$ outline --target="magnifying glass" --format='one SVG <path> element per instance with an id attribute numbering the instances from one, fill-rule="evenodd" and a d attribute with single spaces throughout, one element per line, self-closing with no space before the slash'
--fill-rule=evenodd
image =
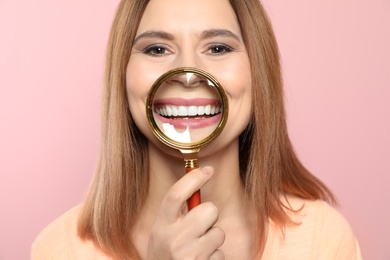
<path id="1" fill-rule="evenodd" d="M 226 123 L 228 116 L 228 102 L 226 94 L 221 85 L 216 78 L 207 72 L 198 68 L 186 67 L 181 67 L 169 71 L 160 76 L 152 86 L 147 99 L 146 108 L 146 112 L 151 129 L 154 134 L 161 142 L 170 147 L 178 150 L 183 154 L 184 162 L 184 166 L 187 173 L 194 169 L 199 168 L 198 161 L 198 154 L 200 149 L 213 140 L 220 134 Z M 189 210 L 201 203 L 200 191 L 196 191 L 187 202 Z"/>

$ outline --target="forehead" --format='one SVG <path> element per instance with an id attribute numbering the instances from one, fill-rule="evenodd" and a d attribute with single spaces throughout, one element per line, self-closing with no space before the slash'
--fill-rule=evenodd
<path id="1" fill-rule="evenodd" d="M 201 31 L 212 28 L 219 28 L 228 29 L 240 35 L 240 28 L 235 13 L 228 0 L 151 0 L 148 4 L 142 17 L 138 30 L 138 34 L 148 30 L 161 30 L 186 32 L 195 31 L 193 32 Z"/>

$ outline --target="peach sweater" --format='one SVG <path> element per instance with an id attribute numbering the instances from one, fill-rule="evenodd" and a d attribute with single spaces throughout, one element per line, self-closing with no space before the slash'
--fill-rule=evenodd
<path id="1" fill-rule="evenodd" d="M 308 259 L 323 260 L 331 260 L 335 259 L 346 260 L 362 260 L 361 256 L 359 246 L 351 229 L 348 223 L 340 213 L 323 201 L 309 201 L 296 198 L 289 198 L 289 203 L 295 209 L 299 209 L 304 203 L 304 208 L 300 211 L 296 213 L 288 211 L 288 213 L 293 220 L 302 224 L 299 225 L 286 226 L 285 235 L 271 223 L 270 226 L 266 245 L 262 259 L 272 259 L 304 260 Z M 60 260 L 68 259 L 75 260 L 103 260 L 112 259 L 105 255 L 89 241 L 81 241 L 77 235 L 77 220 L 80 209 L 80 205 L 69 211 L 53 222 L 40 233 L 33 244 L 31 255 L 31 260 L 49 260 L 47 259 Z"/>

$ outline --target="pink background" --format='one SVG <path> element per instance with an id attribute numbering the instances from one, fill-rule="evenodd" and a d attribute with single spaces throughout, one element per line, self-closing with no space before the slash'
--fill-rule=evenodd
<path id="1" fill-rule="evenodd" d="M 96 165 L 99 145 L 100 109 L 104 53 L 109 27 L 118 1 L 86 0 L 53 1 L 49 0 L 0 0 L 0 207 L 0 259 L 28 259 L 30 245 L 39 231 L 63 212 L 82 201 Z M 360 242 L 365 259 L 390 259 L 389 239 L 390 227 L 390 172 L 389 168 L 390 154 L 390 5 L 387 0 L 365 0 L 323 1 L 301 0 L 296 1 L 266 0 L 265 5 L 271 15 L 280 45 L 283 62 L 290 134 L 299 155 L 307 167 L 331 187 L 339 198 L 341 210 L 350 222 Z"/>

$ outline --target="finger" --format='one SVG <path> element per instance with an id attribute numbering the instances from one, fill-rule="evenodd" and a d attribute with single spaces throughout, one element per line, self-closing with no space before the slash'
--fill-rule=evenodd
<path id="1" fill-rule="evenodd" d="M 213 254 L 207 259 L 212 260 L 223 260 L 225 259 L 225 255 L 224 254 L 221 250 L 217 249 L 217 250 L 213 252 Z"/>
<path id="2" fill-rule="evenodd" d="M 183 220 L 183 225 L 189 227 L 194 227 L 192 228 L 188 228 L 187 234 L 192 237 L 198 238 L 204 235 L 217 221 L 219 216 L 219 212 L 217 207 L 211 202 L 204 202 L 187 213 Z"/>
<path id="3" fill-rule="evenodd" d="M 205 167 L 201 169 L 195 169 L 190 172 L 186 174 L 177 182 L 170 188 L 163 200 L 161 206 L 160 212 L 165 220 L 169 223 L 171 223 L 177 220 L 178 216 L 180 216 L 183 206 L 193 193 L 201 188 L 212 176 L 214 172 L 213 167 Z"/>
<path id="4" fill-rule="evenodd" d="M 225 234 L 223 230 L 221 228 L 217 227 L 213 227 L 203 236 L 198 239 L 198 250 L 202 250 L 204 252 L 206 259 L 210 258 L 212 255 L 216 253 L 216 257 L 220 257 L 220 253 L 216 252 L 217 251 L 219 247 L 221 247 L 225 240 Z"/>

